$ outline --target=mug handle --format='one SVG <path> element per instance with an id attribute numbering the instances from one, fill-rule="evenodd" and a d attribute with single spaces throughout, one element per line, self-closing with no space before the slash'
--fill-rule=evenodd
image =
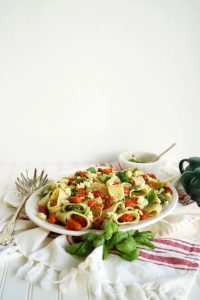
<path id="1" fill-rule="evenodd" d="M 181 175 L 185 170 L 184 168 L 183 165 L 185 161 L 188 162 L 190 161 L 187 159 L 182 159 L 179 163 L 179 168 Z"/>

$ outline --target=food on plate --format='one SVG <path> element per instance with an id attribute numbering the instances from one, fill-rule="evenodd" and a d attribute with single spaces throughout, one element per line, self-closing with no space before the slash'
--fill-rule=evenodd
<path id="1" fill-rule="evenodd" d="M 159 181 L 154 174 L 149 173 L 145 174 L 142 170 L 136 169 L 127 169 L 120 171 L 116 171 L 109 167 L 104 167 L 98 168 L 92 167 L 83 171 L 78 171 L 57 181 L 54 181 L 45 186 L 39 193 L 40 197 L 37 208 L 38 210 L 38 217 L 52 224 L 62 224 L 67 229 L 76 231 L 94 228 L 95 229 L 101 229 L 102 225 L 105 220 L 109 220 L 113 222 L 118 226 L 134 224 L 152 217 L 158 216 L 166 205 L 170 202 L 173 193 L 167 182 Z"/>

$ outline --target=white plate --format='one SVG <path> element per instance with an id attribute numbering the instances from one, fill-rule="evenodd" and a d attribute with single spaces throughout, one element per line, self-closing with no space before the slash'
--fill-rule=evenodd
<path id="1" fill-rule="evenodd" d="M 102 231 L 101 230 L 91 229 L 84 230 L 78 231 L 66 230 L 64 226 L 56 224 L 51 224 L 46 221 L 40 219 L 37 215 L 37 205 L 38 201 L 40 198 L 38 195 L 41 189 L 31 195 L 29 199 L 27 200 L 25 208 L 27 214 L 30 219 L 31 220 L 36 224 L 42 228 L 53 232 L 65 235 L 79 236 L 92 231 L 97 233 L 101 233 Z M 120 231 L 124 231 L 134 229 L 140 229 L 147 226 L 151 225 L 162 219 L 172 212 L 176 206 L 178 201 L 178 195 L 176 189 L 171 185 L 169 185 L 173 192 L 173 194 L 169 204 L 166 206 L 164 206 L 162 211 L 159 216 L 149 218 L 131 225 L 122 225 L 118 227 L 119 232 Z M 75 170 L 69 170 L 65 172 L 60 173 L 58 176 L 54 176 L 56 181 L 64 176 L 70 175 L 77 171 L 77 169 Z"/>

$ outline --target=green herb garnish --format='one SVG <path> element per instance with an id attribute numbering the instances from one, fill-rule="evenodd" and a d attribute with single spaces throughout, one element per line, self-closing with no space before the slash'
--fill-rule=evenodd
<path id="1" fill-rule="evenodd" d="M 91 173 L 96 173 L 97 172 L 95 168 L 93 167 L 91 167 L 86 170 Z"/>
<path id="2" fill-rule="evenodd" d="M 128 171 L 126 170 L 122 171 L 120 171 L 116 173 L 116 174 L 122 183 L 123 182 L 128 182 L 129 181 L 128 178 Z"/>
<path id="3" fill-rule="evenodd" d="M 125 232 L 118 231 L 118 226 L 113 222 L 109 220 L 105 220 L 103 224 L 104 233 L 100 234 L 97 234 L 93 232 L 88 233 L 82 236 L 82 241 L 78 243 L 70 245 L 66 248 L 66 252 L 70 254 L 75 255 L 81 257 L 85 257 L 91 253 L 95 248 L 99 246 L 103 246 L 103 259 L 106 259 L 110 253 L 116 254 L 126 260 L 131 261 L 135 260 L 139 254 L 139 249 L 137 248 L 137 244 L 141 244 L 146 246 L 152 249 L 156 246 L 148 239 L 153 239 L 156 233 L 149 231 L 139 232 L 134 230 L 130 230 Z"/>

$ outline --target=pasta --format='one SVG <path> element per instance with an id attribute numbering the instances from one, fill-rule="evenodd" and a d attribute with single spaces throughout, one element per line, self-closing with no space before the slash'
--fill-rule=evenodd
<path id="1" fill-rule="evenodd" d="M 171 199 L 173 193 L 167 182 L 159 181 L 154 174 L 146 174 L 142 171 L 137 169 L 131 169 L 119 171 L 114 171 L 111 167 L 97 168 L 92 167 L 83 171 L 78 171 L 74 174 L 65 177 L 58 181 L 51 182 L 40 191 L 40 198 L 38 202 L 38 217 L 53 224 L 57 223 L 64 226 L 70 230 L 82 230 L 91 228 L 100 229 L 104 220 L 109 219 L 121 226 L 125 224 L 134 224 L 140 221 L 157 216 L 162 212 L 164 206 L 168 205 Z"/>

